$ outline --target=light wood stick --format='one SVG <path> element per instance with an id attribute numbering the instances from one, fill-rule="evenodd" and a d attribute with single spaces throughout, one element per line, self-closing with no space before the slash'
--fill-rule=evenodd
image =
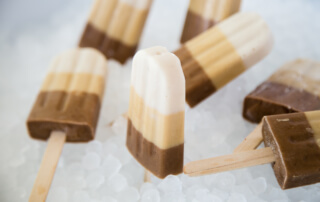
<path id="1" fill-rule="evenodd" d="M 145 168 L 144 178 L 144 182 L 151 182 L 151 173 L 146 169 Z"/>
<path id="2" fill-rule="evenodd" d="M 235 148 L 234 152 L 240 152 L 253 150 L 257 148 L 262 142 L 263 139 L 262 134 L 262 121 L 245 139 L 242 143 Z"/>
<path id="3" fill-rule="evenodd" d="M 53 178 L 63 147 L 66 140 L 66 136 L 65 132 L 57 131 L 52 131 L 48 141 L 48 144 L 41 163 L 31 194 L 29 198 L 29 202 L 45 202 L 50 187 L 52 182 Z"/>
<path id="4" fill-rule="evenodd" d="M 188 163 L 184 167 L 184 173 L 190 176 L 198 176 L 215 173 L 243 168 L 253 166 L 265 164 L 270 163 L 275 161 L 275 158 L 271 148 L 267 146 L 266 148 L 236 153 L 228 155 L 217 157 L 196 161 Z"/>

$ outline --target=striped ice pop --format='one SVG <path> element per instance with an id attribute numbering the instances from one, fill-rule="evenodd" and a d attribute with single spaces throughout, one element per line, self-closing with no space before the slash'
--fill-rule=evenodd
<path id="1" fill-rule="evenodd" d="M 128 115 L 127 146 L 132 155 L 147 169 L 156 176 L 162 178 L 170 174 L 178 174 L 182 172 L 183 164 L 184 132 L 185 85 L 185 81 L 180 62 L 176 56 L 162 47 L 155 47 L 147 49 L 141 50 L 134 56 L 131 81 L 131 86 L 129 110 Z"/>
<path id="2" fill-rule="evenodd" d="M 206 30 L 235 13 L 239 11 L 241 0 L 190 0 L 187 14 L 180 42 L 184 43 L 189 40 Z"/>
<path id="3" fill-rule="evenodd" d="M 31 137 L 39 139 L 47 139 L 52 131 L 56 130 L 65 132 L 67 137 L 66 141 L 73 142 L 81 142 L 93 140 L 97 123 L 104 90 L 106 73 L 107 73 L 107 65 L 106 60 L 102 54 L 95 50 L 90 48 L 83 49 L 75 49 L 64 53 L 56 57 L 51 64 L 49 71 L 45 79 L 32 110 L 27 121 L 28 129 Z"/>
<path id="4" fill-rule="evenodd" d="M 133 56 L 137 48 L 139 41 L 148 13 L 152 0 L 95 0 L 95 1 L 86 26 L 79 44 L 80 47 L 92 47 L 101 51 L 108 59 L 111 58 L 123 63 L 129 58 Z"/>
<path id="5" fill-rule="evenodd" d="M 186 99 L 189 105 L 193 107 L 229 82 L 243 72 L 258 62 L 268 54 L 272 48 L 273 42 L 272 35 L 267 25 L 259 15 L 252 13 L 238 13 L 225 20 L 216 26 L 211 28 L 198 36 L 187 42 L 179 49 L 175 53 L 179 58 L 182 64 L 183 71 L 186 79 Z"/>

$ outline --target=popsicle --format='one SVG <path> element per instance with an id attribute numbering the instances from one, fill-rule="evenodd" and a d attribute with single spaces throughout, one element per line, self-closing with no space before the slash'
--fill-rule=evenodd
<path id="1" fill-rule="evenodd" d="M 320 63 L 311 60 L 299 59 L 286 64 L 272 75 L 269 79 L 257 87 L 254 91 L 247 95 L 244 101 L 243 117 L 252 122 L 260 122 L 263 116 L 287 113 L 320 110 Z M 262 141 L 262 137 L 260 132 L 261 128 L 261 124 L 234 150 L 236 152 L 254 149 L 259 146 Z"/>
<path id="2" fill-rule="evenodd" d="M 308 185 L 320 182 L 320 111 L 305 112 L 267 116 L 263 119 L 262 133 L 266 148 L 236 153 L 229 155 L 202 160 L 189 163 L 184 168 L 184 172 L 189 175 L 194 176 L 220 172 L 268 163 L 272 163 L 275 175 L 281 188 L 285 189 Z"/>
<path id="3" fill-rule="evenodd" d="M 95 0 L 88 21 L 81 38 L 79 44 L 80 47 L 91 47 L 99 50 L 109 59 L 113 58 L 123 64 L 129 58 L 133 56 L 137 48 L 151 4 L 153 0 Z"/>
<path id="4" fill-rule="evenodd" d="M 128 149 L 138 162 L 143 165 L 146 169 L 159 178 L 163 178 L 170 174 L 178 174 L 182 172 L 183 166 L 184 138 L 184 121 L 185 99 L 185 81 L 180 62 L 178 58 L 163 47 L 154 47 L 138 51 L 133 59 L 131 82 L 130 101 L 128 115 L 127 139 L 126 144 Z"/>
<path id="5" fill-rule="evenodd" d="M 226 18 L 239 11 L 241 0 L 190 0 L 186 18 L 180 42 L 184 43 L 189 40 L 218 23 Z"/>
<path id="6" fill-rule="evenodd" d="M 98 119 L 104 91 L 106 72 L 107 74 L 107 62 L 103 55 L 94 49 L 90 48 L 84 48 L 80 49 L 74 49 L 61 54 L 54 59 L 49 69 L 49 72 L 46 77 L 33 107 L 27 121 L 28 132 L 32 138 L 43 140 L 48 140 L 48 145 L 43 158 L 29 201 L 45 201 L 48 192 L 54 175 L 55 169 L 65 141 L 70 142 L 86 142 L 92 140 L 95 135 L 95 131 Z"/>
<path id="7" fill-rule="evenodd" d="M 259 15 L 252 13 L 237 13 L 220 23 L 187 42 L 179 49 L 174 52 L 180 59 L 186 80 L 186 101 L 192 108 L 216 91 L 221 88 L 233 79 L 265 57 L 271 50 L 273 43 L 272 35 L 267 25 Z"/>

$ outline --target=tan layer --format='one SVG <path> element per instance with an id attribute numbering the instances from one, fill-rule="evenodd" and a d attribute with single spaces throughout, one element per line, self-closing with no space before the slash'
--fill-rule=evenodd
<path id="1" fill-rule="evenodd" d="M 102 32 L 106 33 L 109 38 L 120 41 L 126 45 L 131 46 L 135 46 L 138 42 L 140 38 L 144 25 L 146 19 L 148 14 L 148 9 L 140 9 L 128 4 L 121 1 L 113 0 L 97 0 L 95 2 L 89 18 L 89 22 L 93 27 Z"/>
<path id="2" fill-rule="evenodd" d="M 320 111 L 314 111 L 310 112 L 306 112 L 305 115 L 306 116 L 311 127 L 312 128 L 315 139 L 318 146 L 320 147 Z"/>
<path id="3" fill-rule="evenodd" d="M 45 79 L 41 89 L 42 92 L 58 91 L 71 92 L 82 92 L 86 93 L 95 94 L 99 96 L 101 101 L 104 91 L 105 81 L 104 77 L 97 75 L 81 73 L 76 74 L 68 73 L 49 73 Z"/>
<path id="4" fill-rule="evenodd" d="M 202 16 L 203 18 L 215 21 L 220 21 L 228 17 L 234 13 L 238 12 L 238 11 L 240 7 L 241 0 L 191 0 L 189 6 L 189 11 L 193 12 L 195 14 Z"/>
<path id="5" fill-rule="evenodd" d="M 135 92 L 134 88 L 131 87 L 130 96 L 130 101 L 128 114 L 131 121 L 133 125 L 143 136 L 146 139 L 161 149 L 167 149 L 184 143 L 184 112 L 180 112 L 170 115 L 164 115 L 156 110 L 146 106 L 142 98 Z"/>
<path id="6" fill-rule="evenodd" d="M 302 89 L 320 97 L 320 63 L 306 60 L 297 60 L 284 66 L 270 77 L 269 80 L 275 82 L 294 87 L 298 89 Z"/>
<path id="7" fill-rule="evenodd" d="M 125 31 L 128 23 L 131 17 L 132 13 L 134 9 L 131 5 L 121 2 L 119 2 L 114 12 L 112 20 L 106 32 L 108 36 L 108 37 L 119 40 L 121 41 Z"/>
<path id="8" fill-rule="evenodd" d="M 128 23 L 124 34 L 121 41 L 127 45 L 131 45 L 133 46 L 137 44 L 139 40 L 143 30 L 144 25 L 148 15 L 148 10 L 140 10 L 134 9 L 130 17 L 130 21 Z"/>
<path id="9" fill-rule="evenodd" d="M 241 58 L 233 46 L 226 37 L 218 28 L 210 29 L 210 30 L 191 41 L 186 43 L 187 48 L 194 58 L 200 65 L 206 73 L 212 82 L 214 86 L 218 89 L 222 87 L 241 73 L 245 71 L 245 67 Z"/>
<path id="10" fill-rule="evenodd" d="M 113 18 L 113 12 L 116 7 L 118 3 L 118 0 L 95 0 L 93 7 L 90 13 L 89 20 L 90 24 L 94 25 L 93 26 L 101 31 L 105 32 L 105 31 L 108 27 L 110 23 Z"/>

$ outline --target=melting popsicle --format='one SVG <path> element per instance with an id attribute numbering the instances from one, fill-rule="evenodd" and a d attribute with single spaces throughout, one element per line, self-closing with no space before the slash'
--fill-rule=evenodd
<path id="1" fill-rule="evenodd" d="M 320 63 L 315 61 L 299 59 L 288 63 L 278 70 L 266 81 L 257 87 L 254 91 L 247 95 L 244 101 L 243 117 L 252 122 L 260 122 L 263 116 L 306 111 L 320 110 Z M 259 130 L 261 130 L 261 124 L 234 150 L 236 152 L 254 149 L 260 145 L 263 139 Z"/>
<path id="2" fill-rule="evenodd" d="M 95 0 L 90 16 L 80 41 L 79 44 L 80 47 L 91 47 L 99 50 L 109 59 L 113 58 L 123 64 L 129 58 L 133 56 L 137 48 L 151 4 L 153 0 Z"/>
<path id="3" fill-rule="evenodd" d="M 184 168 L 184 173 L 192 176 L 196 176 L 220 172 L 258 165 L 262 164 L 271 163 L 276 177 L 281 188 L 285 189 L 308 185 L 320 182 L 320 111 L 305 112 L 297 113 L 266 116 L 263 120 L 262 132 L 264 141 L 266 148 L 235 153 L 229 155 L 196 161 L 188 163 Z"/>
<path id="4" fill-rule="evenodd" d="M 183 165 L 184 131 L 185 90 L 185 81 L 180 62 L 178 58 L 163 47 L 153 47 L 139 51 L 134 57 L 133 62 L 131 81 L 130 101 L 128 115 L 127 142 L 127 147 L 136 160 L 157 177 L 163 178 L 170 174 L 178 174 L 182 172 Z"/>
<path id="5" fill-rule="evenodd" d="M 187 42 L 179 49 L 175 53 L 180 59 L 186 80 L 186 101 L 192 108 L 246 70 L 258 62 L 270 52 L 273 42 L 271 33 L 267 25 L 261 17 L 253 13 L 238 13 L 225 20 L 216 26 L 211 28 L 203 33 Z"/>
<path id="6" fill-rule="evenodd" d="M 48 140 L 48 145 L 39 170 L 29 201 L 45 201 L 48 192 L 52 181 L 57 163 L 65 141 L 70 142 L 86 142 L 92 140 L 95 135 L 95 131 L 98 119 L 104 91 L 106 72 L 107 74 L 107 62 L 103 55 L 97 51 L 91 48 L 84 48 L 82 49 L 74 49 L 64 53 L 56 57 L 51 64 L 48 75 L 46 77 L 33 107 L 27 121 L 27 126 L 29 133 L 32 138 L 43 140 Z"/>
<path id="7" fill-rule="evenodd" d="M 206 30 L 235 13 L 239 11 L 241 0 L 190 0 L 187 14 L 180 42 L 184 43 L 189 40 Z"/>

